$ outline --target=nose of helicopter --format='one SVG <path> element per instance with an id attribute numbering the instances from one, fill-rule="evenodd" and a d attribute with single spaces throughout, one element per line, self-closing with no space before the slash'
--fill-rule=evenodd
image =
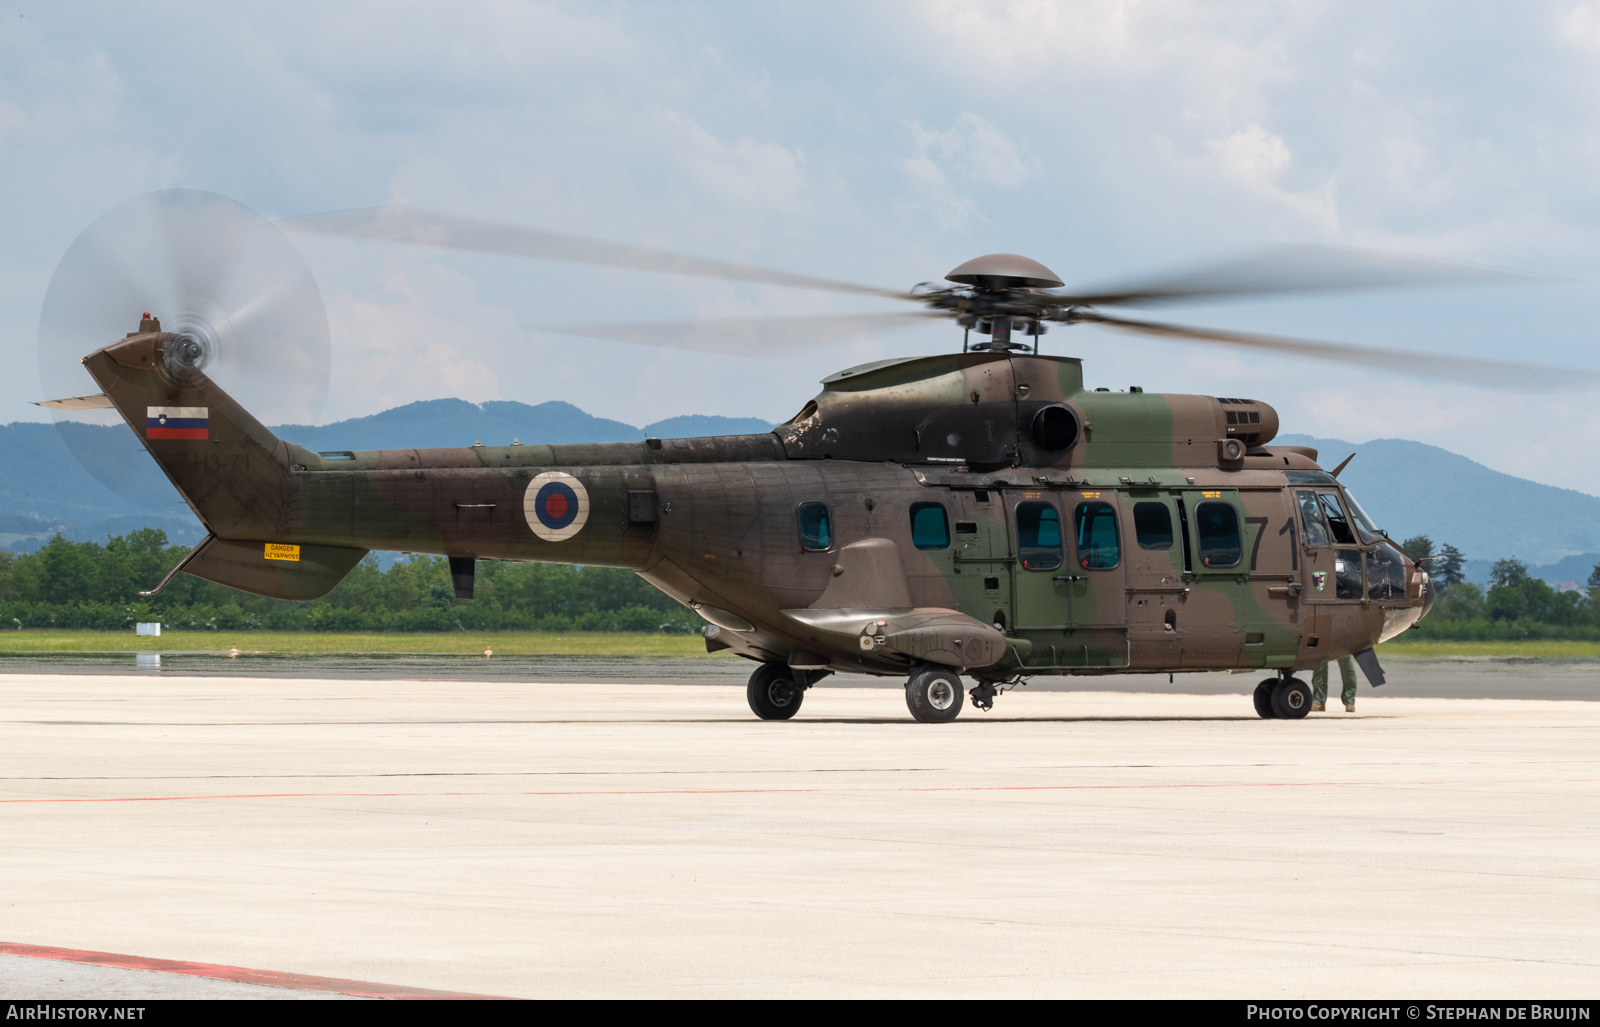
<path id="1" fill-rule="evenodd" d="M 1414 572 L 1421 575 L 1421 595 L 1422 605 L 1421 612 L 1418 617 L 1418 622 L 1427 617 L 1435 602 L 1437 590 L 1429 574 L 1418 565 L 1413 565 Z"/>

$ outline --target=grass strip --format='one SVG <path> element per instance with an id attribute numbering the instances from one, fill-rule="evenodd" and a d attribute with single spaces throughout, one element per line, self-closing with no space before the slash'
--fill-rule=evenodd
<path id="1" fill-rule="evenodd" d="M 1600 657 L 1600 641 L 1568 640 L 1476 641 L 1435 641 L 1401 642 L 1397 641 L 1378 648 L 1380 658 L 1424 659 L 1458 657 L 1533 658 L 1554 658 L 1567 659 Z"/>
<path id="2" fill-rule="evenodd" d="M 234 647 L 245 653 L 301 654 L 442 654 L 481 655 L 487 646 L 497 655 L 692 656 L 710 658 L 699 635 L 582 632 L 562 633 L 505 632 L 396 633 L 342 633 L 170 630 L 157 637 L 138 637 L 130 631 L 94 631 L 63 629 L 43 629 L 0 632 L 0 654 L 94 652 L 227 652 Z"/>

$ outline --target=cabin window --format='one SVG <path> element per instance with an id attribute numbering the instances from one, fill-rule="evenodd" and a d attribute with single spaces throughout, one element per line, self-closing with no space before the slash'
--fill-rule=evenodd
<path id="1" fill-rule="evenodd" d="M 1304 491 L 1296 493 L 1307 545 L 1314 546 L 1323 546 L 1331 544 L 1331 536 L 1327 522 L 1313 492 Z"/>
<path id="2" fill-rule="evenodd" d="M 937 550 L 949 548 L 950 536 L 946 510 L 942 504 L 933 502 L 922 502 L 911 504 L 910 511 L 913 544 L 917 549 L 928 550 Z"/>
<path id="3" fill-rule="evenodd" d="M 1231 567 L 1239 564 L 1242 556 L 1242 545 L 1237 512 L 1231 504 L 1223 502 L 1202 502 L 1195 508 L 1195 519 L 1202 566 L 1209 568 Z"/>
<path id="4" fill-rule="evenodd" d="M 1318 494 L 1319 504 L 1328 521 L 1332 538 L 1335 544 L 1353 545 L 1358 544 L 1351 522 L 1345 513 L 1338 496 L 1333 493 L 1324 492 Z"/>
<path id="5" fill-rule="evenodd" d="M 1120 564 L 1120 546 L 1117 528 L 1115 508 L 1109 502 L 1087 501 L 1077 504 L 1074 521 L 1079 566 L 1084 569 L 1111 569 Z"/>
<path id="6" fill-rule="evenodd" d="M 1360 550 L 1350 549 L 1336 549 L 1334 553 L 1334 567 L 1336 583 L 1336 598 L 1354 600 L 1363 598 L 1362 564 L 1362 554 Z"/>
<path id="7" fill-rule="evenodd" d="M 1143 549 L 1156 550 L 1170 550 L 1174 540 L 1172 521 L 1169 507 L 1163 502 L 1146 501 L 1135 503 L 1133 513 L 1138 545 Z"/>
<path id="8" fill-rule="evenodd" d="M 831 523 L 828 507 L 822 502 L 809 502 L 801 504 L 798 510 L 799 531 L 802 548 L 808 551 L 821 551 L 829 549 L 832 544 Z"/>
<path id="9" fill-rule="evenodd" d="M 1018 556 L 1023 569 L 1038 571 L 1057 569 L 1062 563 L 1062 537 L 1059 513 L 1051 502 L 1027 501 L 1016 504 L 1016 519 L 1018 534 Z"/>

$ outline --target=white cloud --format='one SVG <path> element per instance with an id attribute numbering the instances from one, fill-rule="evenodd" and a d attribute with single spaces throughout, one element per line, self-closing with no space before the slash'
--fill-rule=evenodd
<path id="1" fill-rule="evenodd" d="M 1038 162 L 990 122 L 972 112 L 961 114 L 949 130 L 931 131 L 914 122 L 910 124 L 914 152 L 897 163 L 918 198 L 909 206 L 929 210 L 941 228 L 960 229 L 977 215 L 976 202 L 962 194 L 959 187 L 976 185 L 1015 190 L 1039 170 Z"/>
<path id="2" fill-rule="evenodd" d="M 367 298 L 343 293 L 328 298 L 330 336 L 336 347 L 331 391 L 337 395 L 336 419 L 372 413 L 394 406 L 396 397 L 411 399 L 457 397 L 476 402 L 502 398 L 497 371 L 486 361 L 485 334 L 522 333 L 504 311 L 483 310 L 471 285 L 459 276 L 433 265 L 403 267 L 397 262 L 386 272 L 381 293 Z M 460 319 L 464 313 L 472 317 L 471 322 Z"/>
<path id="3" fill-rule="evenodd" d="M 1205 140 L 1205 147 L 1224 174 L 1248 186 L 1259 189 L 1274 188 L 1273 179 L 1290 164 L 1291 155 L 1282 138 L 1267 131 L 1257 124 L 1252 123 L 1245 128 L 1225 137 Z"/>
<path id="4" fill-rule="evenodd" d="M 1285 189 L 1279 183 L 1280 176 L 1290 167 L 1293 157 L 1283 138 L 1268 131 L 1258 124 L 1253 123 L 1225 136 L 1204 140 L 1204 147 L 1213 166 L 1222 176 L 1257 194 L 1287 206 L 1303 215 L 1321 230 L 1331 235 L 1338 235 L 1339 225 L 1337 206 L 1331 182 L 1312 190 L 1296 192 Z"/>
<path id="5" fill-rule="evenodd" d="M 670 160 L 714 202 L 729 203 L 739 208 L 797 212 L 802 204 L 802 194 L 807 184 L 805 153 L 768 142 L 764 143 L 746 136 L 731 143 L 723 142 L 691 118 L 677 111 L 666 111 L 654 118 L 654 128 Z"/>

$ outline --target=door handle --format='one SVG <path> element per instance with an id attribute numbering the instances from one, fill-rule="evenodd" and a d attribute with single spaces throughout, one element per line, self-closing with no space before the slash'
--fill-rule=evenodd
<path id="1" fill-rule="evenodd" d="M 1088 580 L 1088 576 L 1070 575 L 1065 574 L 1053 576 L 1052 580 L 1057 581 L 1069 581 L 1067 582 Z"/>

